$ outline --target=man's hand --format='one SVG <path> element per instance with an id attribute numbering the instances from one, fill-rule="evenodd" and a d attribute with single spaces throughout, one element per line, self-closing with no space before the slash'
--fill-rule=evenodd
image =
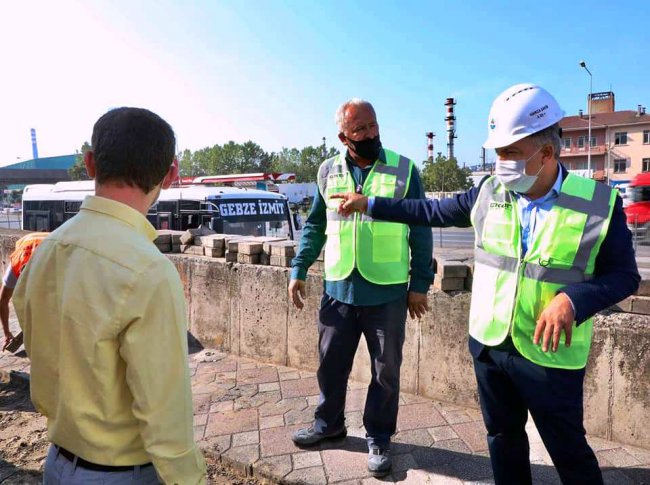
<path id="1" fill-rule="evenodd" d="M 341 199 L 341 203 L 338 209 L 338 213 L 346 217 L 355 212 L 365 213 L 367 211 L 368 203 L 368 197 L 352 192 L 340 193 L 331 195 L 329 199 Z"/>
<path id="2" fill-rule="evenodd" d="M 418 293 L 413 292 L 409 291 L 407 300 L 409 313 L 412 319 L 421 318 L 429 310 L 427 296 L 426 294 Z"/>
<path id="3" fill-rule="evenodd" d="M 289 285 L 288 291 L 289 297 L 293 302 L 293 303 L 298 309 L 302 309 L 304 306 L 304 301 L 306 296 L 305 287 L 305 281 L 297 279 L 291 279 Z"/>
<path id="4" fill-rule="evenodd" d="M 4 344 L 2 348 L 2 351 L 5 351 L 6 349 L 14 339 L 15 338 L 11 332 L 10 331 L 6 331 L 8 332 L 5 332 L 5 340 Z"/>
<path id="5" fill-rule="evenodd" d="M 573 307 L 569 297 L 563 293 L 558 293 L 543 311 L 538 319 L 534 334 L 533 343 L 537 346 L 542 338 L 542 350 L 546 353 L 549 349 L 549 341 L 552 336 L 552 351 L 556 352 L 559 345 L 562 330 L 564 330 L 566 336 L 565 343 L 566 347 L 570 347 L 572 332 L 572 328 L 575 318 Z"/>

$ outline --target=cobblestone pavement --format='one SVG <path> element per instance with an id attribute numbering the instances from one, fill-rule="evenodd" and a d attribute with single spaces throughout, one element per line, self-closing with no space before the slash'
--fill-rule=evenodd
<path id="1" fill-rule="evenodd" d="M 284 483 L 367 485 L 382 481 L 406 484 L 493 484 L 486 446 L 485 430 L 478 410 L 460 407 L 405 393 L 401 394 L 398 429 L 392 444 L 393 473 L 381 481 L 371 478 L 366 469 L 366 446 L 362 418 L 367 383 L 350 382 L 346 407 L 347 439 L 301 451 L 292 444 L 291 436 L 294 431 L 310 423 L 318 400 L 318 388 L 315 374 L 287 367 L 270 365 L 204 348 L 189 356 L 193 385 L 195 438 L 205 453 L 217 457 L 240 473 Z M 650 483 L 650 451 L 592 437 L 589 441 L 594 449 L 603 470 L 606 483 L 620 485 Z M 536 430 L 529 419 L 528 431 L 531 443 L 534 483 L 556 484 L 560 482 Z M 27 358 L 0 354 L 0 370 L 30 371 Z"/>

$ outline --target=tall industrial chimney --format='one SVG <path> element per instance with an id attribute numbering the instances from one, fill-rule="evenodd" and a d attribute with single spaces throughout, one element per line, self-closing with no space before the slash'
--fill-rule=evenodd
<path id="1" fill-rule="evenodd" d="M 34 128 L 31 128 L 31 136 L 33 155 L 33 159 L 38 159 L 38 152 L 36 136 L 36 132 Z"/>
<path id="2" fill-rule="evenodd" d="M 435 137 L 435 133 L 433 132 L 428 132 L 426 133 L 427 143 L 427 157 L 430 162 L 432 162 L 434 158 L 433 153 L 434 153 L 434 149 L 433 138 Z"/>
<path id="3" fill-rule="evenodd" d="M 448 152 L 447 156 L 449 160 L 450 159 L 454 158 L 454 140 L 456 131 L 454 109 L 455 102 L 454 98 L 447 98 L 445 103 L 447 115 L 445 118 L 447 129 L 448 145 L 447 143 Z"/>

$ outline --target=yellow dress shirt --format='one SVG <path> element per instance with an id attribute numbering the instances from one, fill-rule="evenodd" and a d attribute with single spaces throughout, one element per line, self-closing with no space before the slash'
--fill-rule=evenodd
<path id="1" fill-rule="evenodd" d="M 205 484 L 205 462 L 193 439 L 193 411 L 188 363 L 186 306 L 180 278 L 172 263 L 152 244 L 157 232 L 142 214 L 124 204 L 105 198 L 92 196 L 86 198 L 78 214 L 55 231 L 41 244 L 21 276 L 14 294 L 14 304 L 25 338 L 25 346 L 31 361 L 31 395 L 35 406 L 48 420 L 48 436 L 50 441 L 91 462 L 104 465 L 125 466 L 152 462 L 162 481 L 171 484 Z"/>

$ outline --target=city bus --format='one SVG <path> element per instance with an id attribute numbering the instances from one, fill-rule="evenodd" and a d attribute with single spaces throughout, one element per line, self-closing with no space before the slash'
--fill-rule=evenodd
<path id="1" fill-rule="evenodd" d="M 629 201 L 625 209 L 628 226 L 632 232 L 637 242 L 645 244 L 650 244 L 650 173 L 639 173 L 631 182 L 626 190 L 626 194 Z"/>
<path id="2" fill-rule="evenodd" d="M 208 227 L 218 233 L 248 236 L 273 236 L 295 239 L 300 228 L 296 214 L 291 212 L 286 197 L 280 194 L 259 190 L 220 186 L 216 187 L 197 184 L 170 188 L 162 191 L 158 200 L 149 210 L 147 218 L 156 229 L 185 230 L 203 225 Z M 94 194 L 94 181 L 75 181 L 51 184 L 27 185 L 23 191 L 22 210 L 22 229 L 33 231 L 52 231 L 79 212 L 82 203 L 86 196 Z"/>

